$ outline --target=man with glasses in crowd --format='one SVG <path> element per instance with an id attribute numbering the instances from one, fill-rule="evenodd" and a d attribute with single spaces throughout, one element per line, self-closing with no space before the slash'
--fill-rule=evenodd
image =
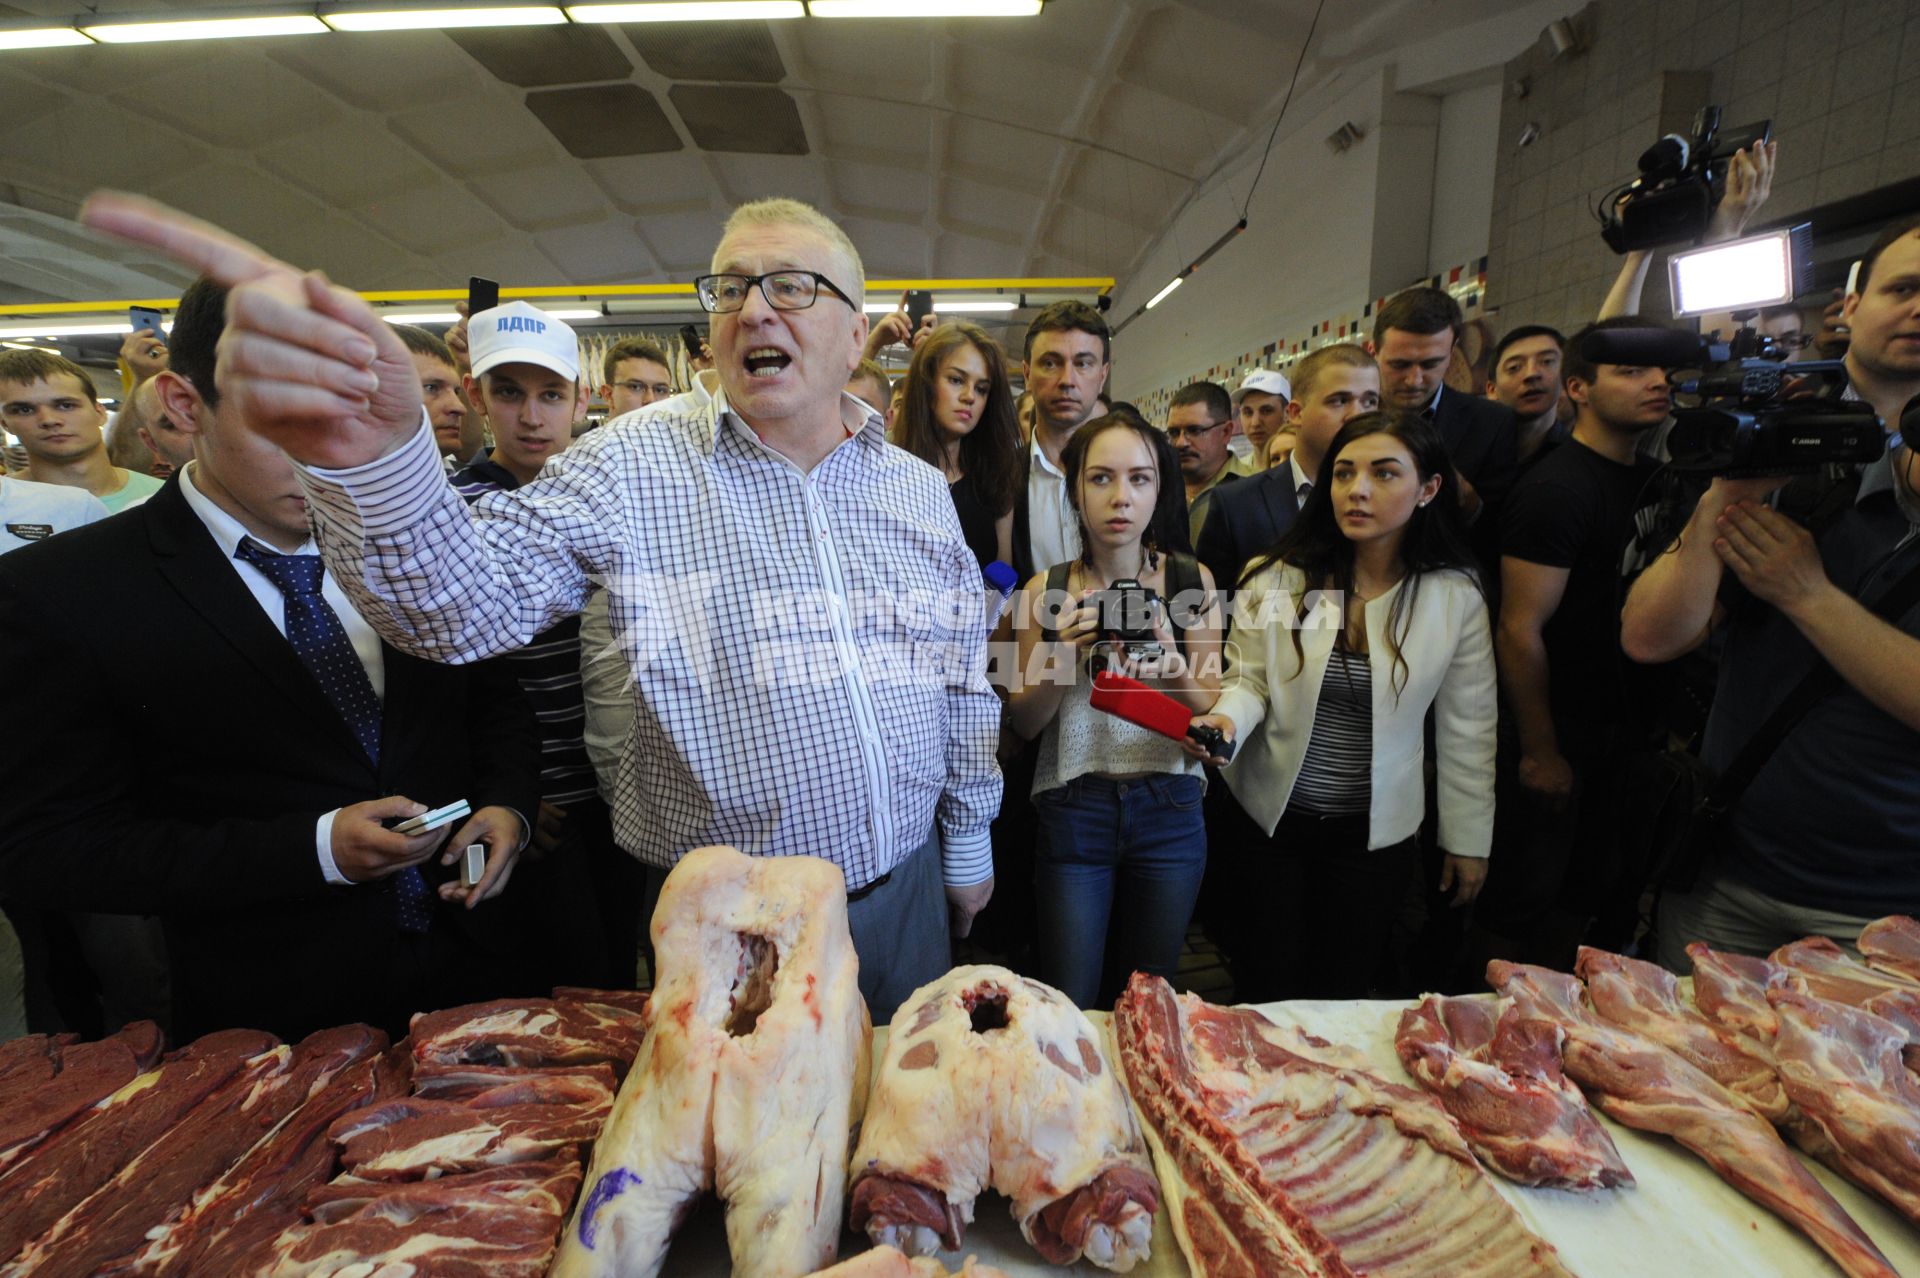
<path id="1" fill-rule="evenodd" d="M 1230 444 L 1236 430 L 1230 396 L 1223 386 L 1205 380 L 1182 387 L 1174 393 L 1169 407 L 1167 433 L 1179 461 L 1187 495 L 1191 543 L 1196 545 L 1214 487 L 1240 477 L 1233 469 Z"/>
<path id="2" fill-rule="evenodd" d="M 613 420 L 637 409 L 668 398 L 676 393 L 666 354 L 658 344 L 645 338 L 629 337 L 609 348 L 604 358 L 601 396 L 609 404 L 608 421 Z"/>
<path id="3" fill-rule="evenodd" d="M 985 679 L 985 589 L 940 473 L 884 441 L 878 413 L 843 393 L 867 332 L 860 257 L 841 229 L 815 209 L 791 200 L 761 200 L 735 209 L 698 291 L 710 324 L 719 388 L 705 404 L 690 398 L 584 437 L 523 488 L 482 496 L 471 514 L 443 478 L 404 346 L 355 294 L 271 258 L 214 227 L 132 196 L 98 196 L 84 214 L 92 225 L 150 245 L 234 284 L 233 316 L 220 352 L 223 381 L 259 432 L 296 458 L 328 563 L 366 617 L 395 647 L 440 661 L 471 661 L 513 649 L 583 605 L 600 584 L 632 661 L 637 719 L 617 778 L 614 824 L 619 843 L 657 868 L 702 844 L 727 843 L 757 855 L 811 854 L 834 860 L 845 874 L 862 991 L 877 1021 L 950 964 L 948 904 L 961 935 L 992 890 L 987 826 L 998 804 L 998 701 Z"/>

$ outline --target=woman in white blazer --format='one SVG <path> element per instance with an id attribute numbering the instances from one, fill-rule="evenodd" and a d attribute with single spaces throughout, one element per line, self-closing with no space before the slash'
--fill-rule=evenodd
<path id="1" fill-rule="evenodd" d="M 1359 998 L 1377 990 L 1397 913 L 1419 871 L 1418 834 L 1425 810 L 1424 721 L 1434 711 L 1439 841 L 1446 854 L 1441 887 L 1464 906 L 1483 883 L 1493 819 L 1496 681 L 1488 611 L 1467 542 L 1451 463 L 1435 428 L 1416 415 L 1388 410 L 1356 416 L 1334 437 L 1300 515 L 1276 547 L 1252 562 L 1236 601 L 1225 688 L 1212 713 L 1195 718 L 1241 744 L 1222 776 L 1246 811 L 1268 835 L 1267 855 L 1235 860 L 1253 866 L 1256 881 L 1222 886 L 1270 901 L 1283 988 L 1272 997 Z"/>

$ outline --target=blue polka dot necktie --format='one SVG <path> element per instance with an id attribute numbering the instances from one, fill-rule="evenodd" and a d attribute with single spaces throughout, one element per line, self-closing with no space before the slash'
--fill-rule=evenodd
<path id="1" fill-rule="evenodd" d="M 235 555 L 260 571 L 283 595 L 286 636 L 296 654 L 359 743 L 370 762 L 378 764 L 382 709 L 369 677 L 342 624 L 322 593 L 324 562 L 319 555 L 290 555 L 273 552 L 250 538 L 241 541 Z M 430 924 L 433 897 L 418 867 L 408 867 L 393 876 L 399 925 L 407 931 L 425 932 Z"/>

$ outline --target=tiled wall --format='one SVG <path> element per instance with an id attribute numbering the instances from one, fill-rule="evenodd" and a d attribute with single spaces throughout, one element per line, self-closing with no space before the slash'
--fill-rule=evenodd
<path id="1" fill-rule="evenodd" d="M 1771 117 L 1780 146 L 1778 173 L 1763 218 L 1774 218 L 1920 174 L 1920 4 L 1908 0 L 1596 0 L 1572 20 L 1586 42 L 1583 52 L 1556 62 L 1543 41 L 1506 67 L 1490 244 L 1489 304 L 1498 307 L 1501 327 L 1536 321 L 1571 330 L 1593 317 L 1621 263 L 1601 241 L 1590 208 L 1608 189 L 1634 176 L 1636 156 L 1664 131 L 1685 131 L 1694 109 L 1706 101 L 1721 105 L 1727 127 Z M 1657 261 L 1643 307 L 1665 309 L 1664 272 Z M 1539 125 L 1540 137 L 1526 148 L 1515 145 L 1528 123 Z"/>

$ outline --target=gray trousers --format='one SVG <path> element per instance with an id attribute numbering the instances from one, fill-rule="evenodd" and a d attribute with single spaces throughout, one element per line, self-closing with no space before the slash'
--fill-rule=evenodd
<path id="1" fill-rule="evenodd" d="M 886 1025 L 903 1002 L 917 989 L 944 974 L 951 966 L 948 914 L 942 870 L 937 822 L 926 841 L 893 870 L 890 880 L 865 897 L 848 902 L 849 925 L 859 962 L 859 986 L 875 1026 Z"/>
<path id="2" fill-rule="evenodd" d="M 1854 946 L 1860 931 L 1870 919 L 1790 903 L 1773 898 L 1724 873 L 1698 882 L 1690 893 L 1663 893 L 1658 909 L 1659 964 L 1681 976 L 1691 974 L 1692 963 L 1684 948 L 1691 941 L 1702 941 L 1714 950 L 1761 957 L 1786 944 L 1812 935 L 1828 936 L 1856 957 Z"/>

